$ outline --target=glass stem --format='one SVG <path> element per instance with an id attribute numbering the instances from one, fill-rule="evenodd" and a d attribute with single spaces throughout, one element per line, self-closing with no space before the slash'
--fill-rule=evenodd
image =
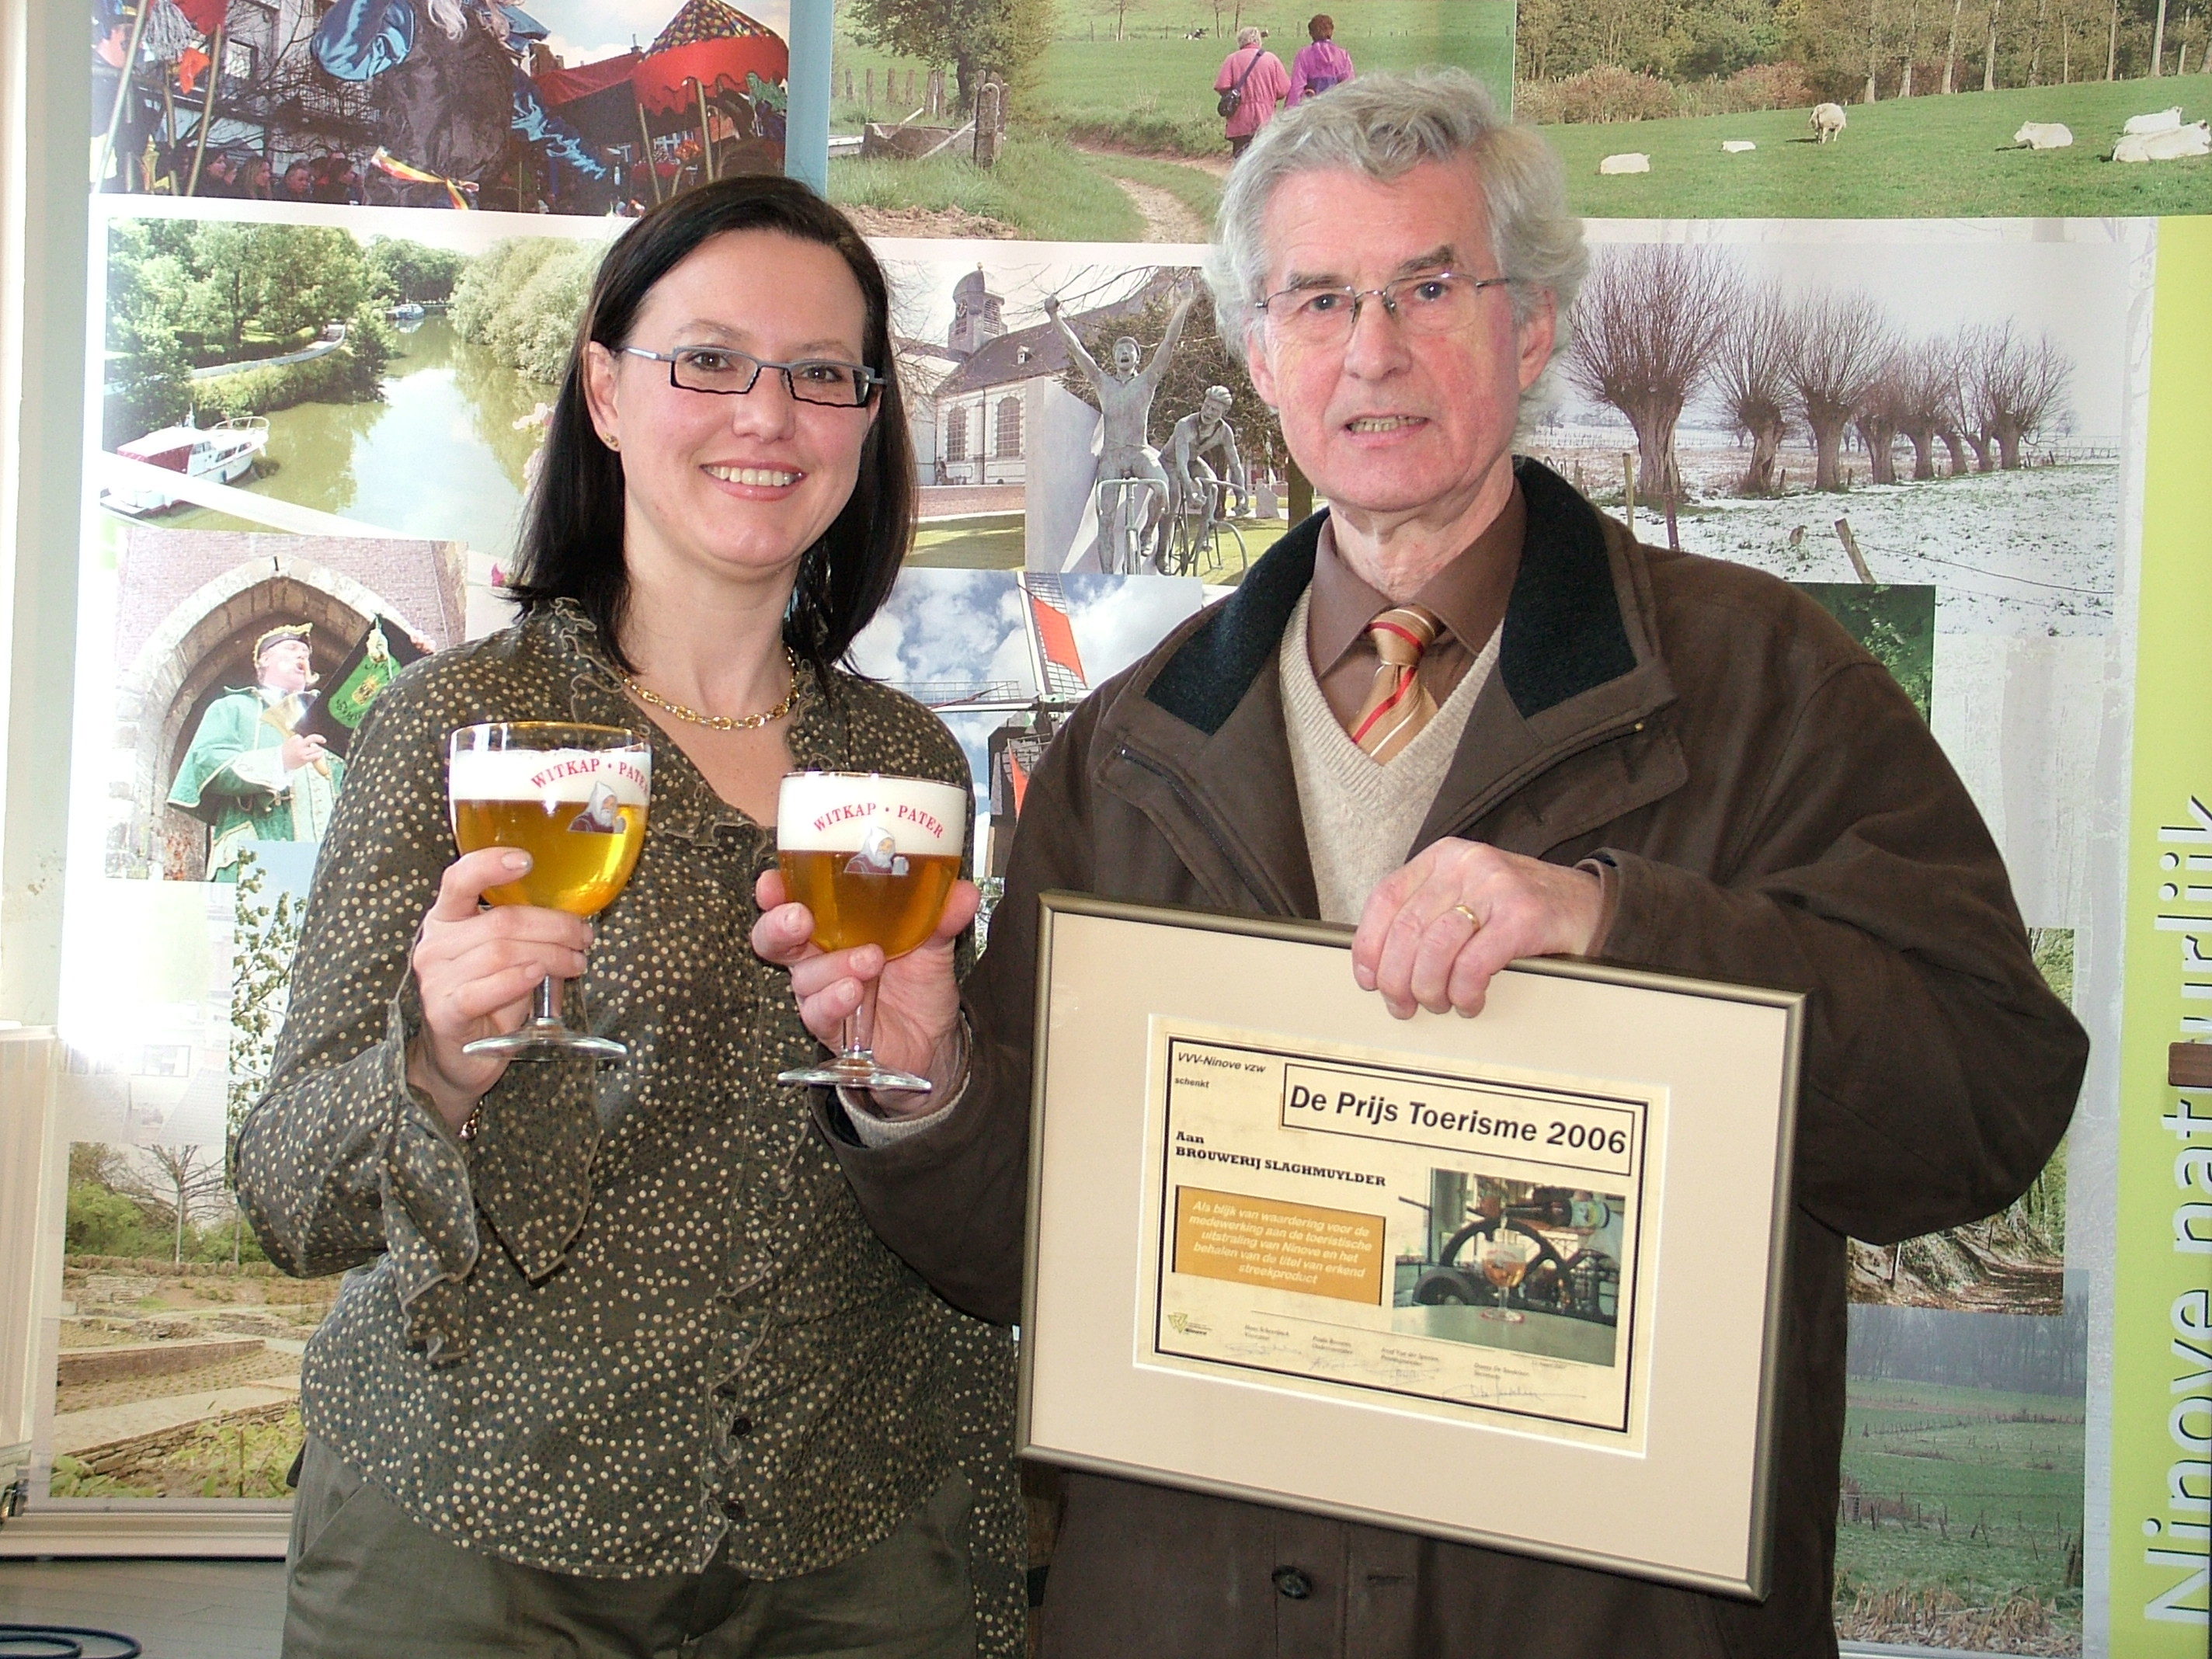
<path id="1" fill-rule="evenodd" d="M 872 1021 L 877 987 L 872 981 L 864 984 L 861 1002 L 841 1024 L 839 1063 L 851 1070 L 866 1072 L 875 1069 L 872 1052 Z"/>
<path id="2" fill-rule="evenodd" d="M 562 1024 L 561 1010 L 562 986 L 558 979 L 549 975 L 542 981 L 536 993 L 532 1023 L 538 1025 L 558 1025 Z"/>

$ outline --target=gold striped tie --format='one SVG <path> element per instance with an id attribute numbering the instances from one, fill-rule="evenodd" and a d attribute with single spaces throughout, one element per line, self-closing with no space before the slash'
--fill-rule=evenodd
<path id="1" fill-rule="evenodd" d="M 1379 763 L 1387 763 L 1401 751 L 1437 713 L 1437 702 L 1419 678 L 1419 665 L 1424 652 L 1445 631 L 1440 618 L 1419 605 L 1395 606 L 1376 615 L 1366 627 L 1380 660 L 1372 687 L 1350 731 L 1355 744 Z"/>

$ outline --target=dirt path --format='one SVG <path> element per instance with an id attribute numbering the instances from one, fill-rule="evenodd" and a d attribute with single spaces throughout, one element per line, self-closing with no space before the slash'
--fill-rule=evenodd
<path id="1" fill-rule="evenodd" d="M 1115 176 L 1113 182 L 1126 194 L 1146 222 L 1146 230 L 1142 240 L 1148 243 L 1203 244 L 1208 239 L 1208 229 L 1190 210 L 1167 190 Z"/>

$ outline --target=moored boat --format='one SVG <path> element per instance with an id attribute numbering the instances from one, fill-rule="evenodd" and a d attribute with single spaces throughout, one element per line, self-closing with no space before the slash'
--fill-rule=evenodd
<path id="1" fill-rule="evenodd" d="M 190 477 L 228 484 L 249 471 L 267 445 L 270 424 L 266 416 L 235 416 L 208 428 L 184 425 L 164 428 L 118 447 L 115 453 L 121 457 Z M 130 514 L 155 513 L 174 506 L 179 498 L 149 483 L 106 490 L 101 503 Z"/>

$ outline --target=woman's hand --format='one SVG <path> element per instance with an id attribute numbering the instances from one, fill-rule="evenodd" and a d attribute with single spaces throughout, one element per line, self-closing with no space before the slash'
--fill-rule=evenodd
<path id="1" fill-rule="evenodd" d="M 763 912 L 752 933 L 753 948 L 765 961 L 790 969 L 793 990 L 804 1024 L 816 1037 L 832 1048 L 838 1048 L 842 1022 L 860 1007 L 868 981 L 878 983 L 871 1047 L 879 1062 L 890 1068 L 927 1076 L 934 1086 L 931 1092 L 874 1091 L 873 1097 L 885 1116 L 919 1116 L 938 1109 L 957 1080 L 959 999 L 953 964 L 955 943 L 975 916 L 981 896 L 973 882 L 956 881 L 931 939 L 914 951 L 886 964 L 881 948 L 873 945 L 827 953 L 811 942 L 812 916 L 805 906 L 788 902 L 781 872 L 771 869 L 760 877 L 755 893 Z"/>
<path id="2" fill-rule="evenodd" d="M 409 1047 L 408 1082 L 429 1097 L 449 1126 L 458 1131 L 510 1063 L 501 1056 L 468 1057 L 461 1048 L 477 1038 L 517 1030 L 529 1015 L 533 993 L 544 978 L 573 979 L 582 975 L 592 932 L 585 920 L 557 910 L 528 906 L 483 906 L 487 889 L 513 881 L 531 868 L 531 856 L 516 849 L 490 848 L 465 855 L 446 868 L 437 899 L 421 928 L 411 957 L 423 1008 L 423 1030 Z"/>

